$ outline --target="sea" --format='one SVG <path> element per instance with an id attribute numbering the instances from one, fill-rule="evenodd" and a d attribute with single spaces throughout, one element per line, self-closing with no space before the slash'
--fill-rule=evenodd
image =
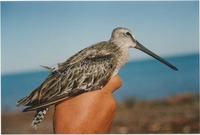
<path id="1" fill-rule="evenodd" d="M 120 101 L 128 99 L 147 100 L 157 100 L 165 98 L 176 95 L 182 93 L 195 93 L 193 94 L 199 93 L 199 53 L 184 55 L 180 56 L 170 57 L 165 58 L 167 60 L 178 68 L 178 71 L 174 71 L 169 68 L 155 59 L 151 59 L 138 61 L 131 61 L 127 64 L 120 70 L 119 75 L 123 79 L 123 84 L 121 88 L 113 93 L 117 101 Z M 6 110 L 15 111 L 20 110 L 20 108 L 15 107 L 16 102 L 30 93 L 34 89 L 38 87 L 45 79 L 49 75 L 49 71 L 45 70 L 22 73 L 8 74 L 1 74 L 1 107 L 2 111 Z"/>

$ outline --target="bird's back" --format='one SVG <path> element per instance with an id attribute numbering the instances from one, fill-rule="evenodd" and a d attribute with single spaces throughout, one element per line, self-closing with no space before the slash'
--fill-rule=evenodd
<path id="1" fill-rule="evenodd" d="M 54 70 L 51 73 L 46 79 L 40 86 L 30 93 L 30 95 L 24 98 L 17 102 L 17 106 L 23 105 L 30 106 L 23 111 L 29 111 L 41 109 L 42 113 L 49 106 L 80 94 L 86 92 L 99 89 L 103 87 L 110 79 L 117 65 L 117 57 L 110 49 L 116 49 L 117 54 L 118 48 L 113 45 L 109 42 L 100 42 L 82 50 L 70 58 L 66 61 L 57 65 L 59 66 Z"/>

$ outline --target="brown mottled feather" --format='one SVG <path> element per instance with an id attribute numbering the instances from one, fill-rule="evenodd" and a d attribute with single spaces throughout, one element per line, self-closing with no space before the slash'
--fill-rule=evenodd
<path id="1" fill-rule="evenodd" d="M 44 82 L 27 97 L 23 99 L 18 102 L 18 106 L 21 105 L 32 106 L 27 109 L 25 109 L 26 111 L 35 110 L 35 108 L 45 107 L 54 104 L 63 100 L 65 100 L 69 97 L 72 97 L 82 93 L 102 88 L 110 79 L 116 67 L 117 63 L 116 56 L 111 53 L 111 52 L 107 50 L 108 42 L 101 42 L 100 44 L 91 46 L 92 50 L 88 52 L 88 48 L 81 51 L 67 60 L 67 61 L 63 63 L 58 65 L 58 69 L 52 72 Z M 118 49 L 116 46 L 116 51 Z"/>
<path id="2" fill-rule="evenodd" d="M 119 28 L 114 29 L 111 37 L 109 41 L 97 43 L 82 50 L 71 57 L 66 61 L 57 65 L 59 66 L 55 68 L 51 68 L 44 66 L 43 67 L 51 71 L 51 73 L 43 83 L 36 89 L 30 93 L 30 95 L 22 99 L 17 102 L 17 106 L 23 105 L 30 106 L 23 111 L 28 111 L 37 110 L 34 118 L 32 122 L 32 127 L 36 129 L 38 125 L 42 120 L 47 111 L 49 106 L 68 99 L 83 93 L 86 92 L 99 89 L 106 85 L 110 78 L 116 75 L 122 66 L 128 62 L 129 56 L 129 48 L 135 46 L 135 42 L 132 41 L 134 35 L 130 36 L 131 31 L 125 28 Z"/>

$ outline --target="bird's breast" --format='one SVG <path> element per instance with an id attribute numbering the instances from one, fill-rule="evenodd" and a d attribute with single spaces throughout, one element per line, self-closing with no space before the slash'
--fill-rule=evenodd
<path id="1" fill-rule="evenodd" d="M 125 48 L 121 49 L 121 52 L 117 54 L 117 62 L 118 60 L 116 68 L 113 74 L 113 76 L 115 76 L 123 66 L 127 63 L 128 63 L 130 56 L 129 49 L 128 48 L 126 49 L 127 48 L 123 49 Z"/>

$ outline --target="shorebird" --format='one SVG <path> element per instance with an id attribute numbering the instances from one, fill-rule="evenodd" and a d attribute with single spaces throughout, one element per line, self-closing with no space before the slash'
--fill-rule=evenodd
<path id="1" fill-rule="evenodd" d="M 129 53 L 129 48 L 135 48 L 140 50 L 148 54 L 161 62 L 165 64 L 174 70 L 178 70 L 177 68 L 162 58 L 152 52 L 146 48 L 140 43 L 136 40 L 133 34 L 130 30 L 126 28 L 118 27 L 113 30 L 110 40 L 97 43 L 90 46 L 80 51 L 74 55 L 64 62 L 58 64 L 56 68 L 45 67 L 51 70 L 51 73 L 42 84 L 28 95 L 17 102 L 16 106 L 30 106 L 23 110 L 23 112 L 37 110 L 32 122 L 32 127 L 36 129 L 39 123 L 41 122 L 49 107 L 50 106 L 76 96 L 82 93 L 100 89 L 106 85 L 109 80 L 119 72 L 120 68 L 128 62 L 130 54 Z"/>

